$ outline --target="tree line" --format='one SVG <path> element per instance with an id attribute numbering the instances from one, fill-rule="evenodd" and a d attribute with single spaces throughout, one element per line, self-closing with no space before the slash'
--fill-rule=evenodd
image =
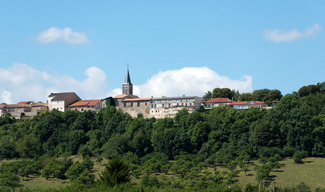
<path id="1" fill-rule="evenodd" d="M 320 83 L 314 86 L 303 86 L 299 91 L 283 96 L 275 90 L 259 90 L 251 95 L 261 95 L 266 98 L 272 98 L 271 95 L 277 95 L 278 103 L 275 107 L 269 110 L 262 110 L 255 108 L 240 111 L 232 108 L 221 107 L 189 113 L 186 109 L 181 110 L 174 118 L 154 119 L 156 118 L 146 119 L 141 116 L 134 118 L 113 106 L 109 106 L 96 113 L 89 111 L 82 112 L 74 111 L 61 112 L 56 110 L 44 112 L 30 119 L 16 120 L 8 114 L 0 118 L 0 159 L 27 158 L 42 159 L 43 165 L 40 169 L 35 165 L 35 170 L 47 178 L 62 176 L 80 181 L 72 173 L 82 173 L 85 178 L 94 179 L 90 173 L 91 167 L 87 167 L 83 161 L 73 168 L 84 167 L 82 170 L 72 170 L 73 162 L 65 162 L 45 161 L 43 157 L 68 156 L 79 154 L 85 157 L 112 158 L 116 153 L 129 162 L 133 176 L 138 177 L 143 174 L 148 174 L 156 172 L 168 173 L 172 172 L 197 183 L 201 183 L 203 188 L 208 188 L 200 180 L 200 170 L 209 165 L 218 164 L 231 167 L 235 164 L 239 165 L 242 161 L 246 162 L 253 158 L 294 157 L 297 163 L 301 163 L 301 159 L 307 156 L 325 157 L 325 83 Z M 228 174 L 217 173 L 211 176 L 211 180 L 216 181 L 227 179 L 227 183 L 232 183 L 231 168 Z M 260 171 L 262 179 L 265 169 L 272 170 L 274 160 L 269 160 L 270 164 L 263 167 L 256 167 L 256 171 Z M 158 182 L 149 177 L 143 183 Z M 14 173 L 24 174 L 22 169 Z M 175 164 L 171 164 L 169 160 L 174 160 Z M 58 170 L 65 171 L 62 175 Z M 59 169 L 51 170 L 54 166 Z M 244 162 L 242 169 L 246 166 Z"/>

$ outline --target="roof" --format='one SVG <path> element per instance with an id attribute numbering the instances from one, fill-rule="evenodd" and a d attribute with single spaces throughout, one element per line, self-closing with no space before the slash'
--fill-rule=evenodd
<path id="1" fill-rule="evenodd" d="M 99 101 L 100 103 L 101 99 L 93 99 L 95 100 L 91 100 L 88 105 L 89 106 L 94 106 L 98 104 Z"/>
<path id="2" fill-rule="evenodd" d="M 5 107 L 10 108 L 26 108 L 31 107 L 31 105 L 25 104 L 9 104 Z"/>
<path id="3" fill-rule="evenodd" d="M 132 85 L 131 80 L 129 73 L 129 71 L 127 68 L 127 72 L 124 84 L 128 84 Z"/>
<path id="4" fill-rule="evenodd" d="M 70 107 L 75 107 L 90 106 L 95 106 L 99 101 L 100 103 L 101 99 L 96 99 L 94 100 L 81 100 L 74 103 L 69 106 Z"/>
<path id="5" fill-rule="evenodd" d="M 204 102 L 206 103 L 230 103 L 233 101 L 228 98 L 214 98 L 206 101 Z"/>
<path id="6" fill-rule="evenodd" d="M 48 104 L 46 103 L 35 103 L 31 106 L 34 107 L 48 107 Z"/>
<path id="7" fill-rule="evenodd" d="M 6 105 L 0 105 L 0 109 L 2 109 L 6 107 Z"/>
<path id="8" fill-rule="evenodd" d="M 198 97 L 196 96 L 186 96 L 172 97 L 168 97 L 162 96 L 164 97 L 155 97 L 151 99 L 156 100 L 172 100 L 175 99 L 173 100 L 178 99 L 193 99 Z"/>
<path id="9" fill-rule="evenodd" d="M 138 96 L 134 95 L 128 95 L 124 94 L 122 95 L 118 95 L 113 97 L 113 99 L 118 99 L 131 98 L 138 98 Z"/>
<path id="10" fill-rule="evenodd" d="M 87 106 L 90 101 L 91 100 L 82 100 L 78 101 L 70 105 L 69 107 L 85 106 Z"/>
<path id="11" fill-rule="evenodd" d="M 53 101 L 65 100 L 65 99 L 74 95 L 78 97 L 80 99 L 78 95 L 74 92 L 65 92 L 61 93 L 52 93 L 48 96 L 51 97 L 52 97 L 54 98 L 50 100 Z"/>
<path id="12" fill-rule="evenodd" d="M 126 99 L 122 100 L 124 101 L 149 101 L 152 99 L 150 98 L 128 98 Z"/>
<path id="13" fill-rule="evenodd" d="M 268 105 L 266 103 L 259 101 L 242 101 L 238 102 L 234 102 L 227 104 L 231 106 L 236 105 Z"/>
<path id="14" fill-rule="evenodd" d="M 23 101 L 21 102 L 16 103 L 18 104 L 31 104 L 33 102 L 31 101 Z"/>

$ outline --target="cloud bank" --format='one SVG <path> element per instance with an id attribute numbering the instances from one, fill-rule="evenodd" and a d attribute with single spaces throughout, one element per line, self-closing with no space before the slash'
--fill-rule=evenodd
<path id="1" fill-rule="evenodd" d="M 317 24 L 314 24 L 312 28 L 306 28 L 304 32 L 301 32 L 296 29 L 293 29 L 289 31 L 285 32 L 282 31 L 278 29 L 272 30 L 266 30 L 264 31 L 264 35 L 265 39 L 278 43 L 297 40 L 302 38 L 306 38 L 314 35 L 321 31 L 321 26 Z"/>
<path id="2" fill-rule="evenodd" d="M 36 39 L 38 42 L 44 44 L 59 41 L 65 42 L 71 44 L 85 44 L 90 42 L 87 37 L 85 33 L 76 32 L 72 30 L 72 29 L 68 27 L 61 29 L 53 27 L 45 31 L 39 33 Z"/>
<path id="3" fill-rule="evenodd" d="M 30 100 L 33 101 L 41 101 L 45 102 L 47 100 L 47 96 L 52 92 L 75 92 L 84 98 L 82 99 L 88 99 L 92 98 L 94 99 L 106 97 L 106 90 L 108 86 L 105 72 L 96 67 L 90 67 L 85 72 L 86 79 L 79 81 L 68 75 L 52 74 L 40 71 L 30 66 L 23 64 L 15 63 L 12 67 L 5 69 L 0 68 L 0 103 L 16 103 L 20 101 Z"/>
<path id="4" fill-rule="evenodd" d="M 86 78 L 80 81 L 68 75 L 52 74 L 38 70 L 26 64 L 15 63 L 12 67 L 5 69 L 0 68 L 0 103 L 15 103 L 28 100 L 35 101 L 46 101 L 48 95 L 52 92 L 75 92 L 83 99 L 98 99 L 122 94 L 121 88 L 116 88 L 108 94 L 108 82 L 107 77 L 104 71 L 96 67 L 89 67 L 84 74 Z M 203 96 L 206 92 L 218 87 L 222 88 L 226 87 L 232 89 L 238 90 L 241 92 L 250 92 L 253 90 L 252 85 L 252 77 L 245 75 L 239 80 L 233 80 L 228 77 L 220 75 L 214 71 L 206 67 L 186 67 L 181 69 L 162 71 L 154 75 L 145 83 L 141 85 L 134 85 L 134 94 L 141 97 L 179 96 L 185 95 L 190 96 Z"/>
<path id="5" fill-rule="evenodd" d="M 211 91 L 215 88 L 228 88 L 232 89 L 239 90 L 239 92 L 250 92 L 254 90 L 252 84 L 253 78 L 247 75 L 243 76 L 241 80 L 233 80 L 228 77 L 220 75 L 214 71 L 206 67 L 186 67 L 181 69 L 162 71 L 154 75 L 145 83 L 141 85 L 134 85 L 134 94 L 143 97 L 148 97 L 155 96 L 153 97 L 170 96 L 180 96 L 184 95 L 191 96 L 203 96 L 207 91 Z M 112 91 L 109 95 L 117 95 L 121 94 L 122 90 L 118 88 Z"/>

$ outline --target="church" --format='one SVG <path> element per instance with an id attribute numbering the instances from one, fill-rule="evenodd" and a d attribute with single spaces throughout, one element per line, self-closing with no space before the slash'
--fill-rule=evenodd
<path id="1" fill-rule="evenodd" d="M 124 83 L 122 85 L 122 94 L 117 96 L 113 97 L 116 102 L 116 107 L 120 109 L 124 112 L 128 113 L 133 117 L 143 116 L 145 118 L 153 118 L 151 117 L 157 118 L 174 117 L 180 110 L 185 109 L 190 113 L 197 110 L 201 108 L 202 99 L 196 96 L 192 96 L 170 97 L 154 97 L 152 96 L 148 98 L 140 98 L 133 94 L 133 87 L 130 76 L 129 69 L 127 71 Z"/>

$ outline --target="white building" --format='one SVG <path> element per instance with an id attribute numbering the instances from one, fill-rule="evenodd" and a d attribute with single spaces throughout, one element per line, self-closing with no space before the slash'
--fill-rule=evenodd
<path id="1" fill-rule="evenodd" d="M 48 97 L 48 107 L 51 112 L 54 109 L 56 109 L 63 112 L 66 111 L 67 111 L 69 105 L 71 105 L 71 104 L 81 100 L 77 94 L 73 92 L 67 92 L 63 93 L 51 93 Z"/>

